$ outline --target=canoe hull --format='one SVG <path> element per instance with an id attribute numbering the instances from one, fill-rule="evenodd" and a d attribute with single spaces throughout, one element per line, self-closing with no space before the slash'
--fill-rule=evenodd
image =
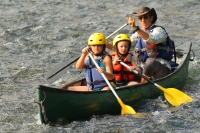
<path id="1" fill-rule="evenodd" d="M 46 117 L 49 119 L 45 121 L 44 116 L 44 111 L 41 106 L 38 106 L 40 117 L 41 123 L 46 123 L 51 122 L 56 123 L 59 119 L 63 119 L 67 121 L 71 121 L 75 120 L 86 119 L 93 115 L 114 114 L 121 114 L 121 107 L 117 101 L 117 100 L 111 91 L 91 92 L 79 92 L 69 91 L 61 89 L 40 85 L 37 88 L 37 95 L 38 101 L 43 101 L 43 108 L 44 106 Z M 141 85 L 141 84 L 129 86 L 120 87 L 119 89 L 116 89 L 116 92 L 123 102 L 125 104 L 130 106 L 134 108 L 139 101 L 146 99 L 151 99 L 156 98 L 162 94 L 162 92 L 152 84 L 147 83 Z M 172 88 L 182 89 L 186 82 L 188 74 L 188 67 L 189 63 L 191 46 L 191 42 L 184 44 L 181 50 L 182 61 L 181 61 L 177 70 L 171 74 L 161 79 L 154 81 L 158 84 L 166 88 Z"/>

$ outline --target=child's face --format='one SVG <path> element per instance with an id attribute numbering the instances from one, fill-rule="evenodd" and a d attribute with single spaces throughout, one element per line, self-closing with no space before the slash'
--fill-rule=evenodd
<path id="1" fill-rule="evenodd" d="M 129 42 L 125 41 L 120 41 L 119 43 L 118 41 L 117 47 L 118 45 L 118 50 L 120 54 L 126 54 L 128 51 L 129 46 Z"/>
<path id="2" fill-rule="evenodd" d="M 102 53 L 103 49 L 103 45 L 92 45 L 90 46 L 92 51 L 93 51 L 94 54 L 98 54 Z"/>

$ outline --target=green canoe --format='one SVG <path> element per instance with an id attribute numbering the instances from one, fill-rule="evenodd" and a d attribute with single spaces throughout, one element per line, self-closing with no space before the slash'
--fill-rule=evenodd
<path id="1" fill-rule="evenodd" d="M 70 121 L 90 118 L 92 115 L 115 114 L 113 115 L 120 114 L 121 108 L 115 97 L 111 91 L 91 92 L 86 92 L 70 91 L 59 88 L 55 88 L 47 86 L 39 85 L 36 90 L 38 103 L 38 109 L 41 123 L 50 123 L 48 122 L 56 123 L 60 120 Z M 165 87 L 173 87 L 179 89 L 183 88 L 186 82 L 188 75 L 188 70 L 189 60 L 192 60 L 190 56 L 191 49 L 192 43 L 188 42 L 176 48 L 176 57 L 178 61 L 179 66 L 174 72 L 167 76 L 161 79 L 153 81 Z M 159 89 L 152 84 L 148 83 L 144 84 L 139 84 L 135 85 L 118 87 L 115 91 L 124 103 L 125 104 L 133 107 L 142 100 L 147 99 L 151 99 L 156 98 L 162 94 L 164 94 Z M 80 85 L 85 82 L 83 78 L 82 80 L 73 82 L 68 84 L 68 86 L 76 85 Z"/>

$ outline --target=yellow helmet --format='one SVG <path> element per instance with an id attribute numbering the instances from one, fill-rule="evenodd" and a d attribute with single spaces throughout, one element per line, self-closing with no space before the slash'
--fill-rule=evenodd
<path id="1" fill-rule="evenodd" d="M 114 45 L 114 48 L 117 43 L 118 42 L 124 40 L 130 41 L 130 45 L 131 44 L 131 40 L 129 36 L 126 34 L 120 34 L 116 36 L 113 40 L 113 47 Z"/>
<path id="2" fill-rule="evenodd" d="M 89 37 L 88 41 L 88 45 L 101 45 L 106 44 L 106 38 L 104 34 L 100 33 L 94 33 Z"/>

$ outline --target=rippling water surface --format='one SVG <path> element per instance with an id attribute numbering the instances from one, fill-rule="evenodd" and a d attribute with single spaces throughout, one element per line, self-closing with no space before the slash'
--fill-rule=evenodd
<path id="1" fill-rule="evenodd" d="M 86 132 L 125 132 L 190 132 L 192 133 L 200 131 L 200 80 L 199 52 L 200 38 L 200 0 L 184 0 L 180 1 L 170 0 L 146 0 L 145 2 L 140 0 L 121 0 L 117 1 L 111 0 L 103 0 L 99 1 L 95 0 L 26 0 L 0 0 L 0 74 L 0 132 Z M 176 43 L 177 46 L 186 41 L 190 41 L 194 44 L 192 48 L 197 56 L 194 61 L 190 62 L 189 73 L 189 77 L 183 91 L 193 98 L 193 102 L 176 108 L 169 105 L 160 98 L 153 100 L 148 100 L 141 103 L 137 110 L 139 112 L 147 112 L 147 115 L 137 118 L 129 116 L 112 116 L 108 115 L 102 116 L 93 116 L 89 121 L 75 121 L 69 124 L 61 125 L 43 125 L 39 123 L 39 118 L 37 110 L 37 105 L 33 103 L 34 94 L 37 84 L 43 84 L 48 85 L 45 76 L 46 73 L 57 64 L 61 62 L 66 61 L 70 58 L 79 56 L 81 49 L 87 45 L 87 38 L 94 32 L 98 31 L 103 33 L 107 36 L 127 22 L 124 18 L 142 6 L 147 6 L 156 8 L 158 16 L 157 24 L 164 26 Z M 120 32 L 131 34 L 131 30 L 128 26 Z"/>

